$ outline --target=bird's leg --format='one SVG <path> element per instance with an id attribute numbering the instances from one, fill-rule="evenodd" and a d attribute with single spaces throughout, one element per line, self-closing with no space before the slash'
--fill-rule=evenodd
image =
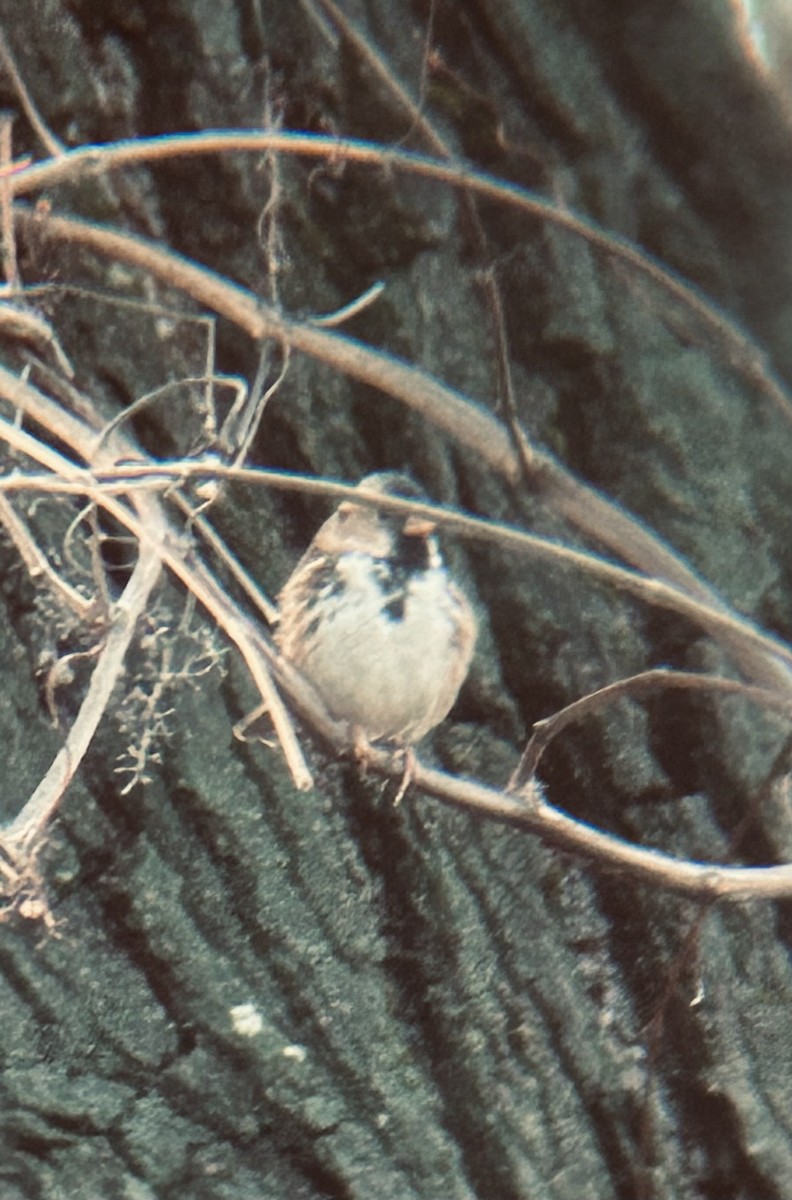
<path id="1" fill-rule="evenodd" d="M 403 751 L 403 762 L 404 764 L 402 778 L 394 802 L 394 807 L 399 806 L 409 788 L 414 775 L 416 760 L 416 756 L 412 746 L 407 745 Z"/>
<path id="2" fill-rule="evenodd" d="M 352 755 L 362 777 L 366 778 L 368 762 L 370 756 L 371 744 L 362 726 L 358 724 L 352 724 L 350 730 L 352 746 Z"/>
<path id="3" fill-rule="evenodd" d="M 403 770 L 397 793 L 394 802 L 394 806 L 400 805 L 412 782 L 414 774 L 416 759 L 415 753 L 412 747 L 408 745 L 403 747 L 393 747 L 393 757 L 395 761 L 397 755 L 401 756 L 403 764 Z M 362 726 L 352 724 L 351 729 L 352 754 L 362 777 L 365 778 L 372 745 Z"/>

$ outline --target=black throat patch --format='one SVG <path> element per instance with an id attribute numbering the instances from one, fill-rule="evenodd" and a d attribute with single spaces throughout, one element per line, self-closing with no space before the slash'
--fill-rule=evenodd
<path id="1" fill-rule="evenodd" d="M 431 566 L 431 552 L 426 537 L 398 533 L 396 543 L 396 553 L 392 559 L 378 560 L 375 573 L 378 585 L 387 601 L 383 607 L 383 613 L 394 622 L 404 619 L 406 601 L 411 581 Z"/>

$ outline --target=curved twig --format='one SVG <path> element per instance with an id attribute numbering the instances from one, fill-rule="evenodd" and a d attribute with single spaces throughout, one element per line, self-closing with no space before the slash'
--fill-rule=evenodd
<path id="1" fill-rule="evenodd" d="M 715 675 L 678 671 L 666 668 L 655 668 L 617 681 L 584 696 L 546 718 L 535 723 L 533 731 L 519 764 L 508 784 L 507 791 L 518 791 L 533 779 L 541 759 L 550 742 L 571 724 L 597 712 L 618 699 L 629 697 L 636 698 L 661 689 L 676 689 L 694 691 L 717 692 L 741 697 L 778 714 L 792 717 L 792 695 L 783 695 L 774 690 L 747 686 L 744 682 Z"/>
<path id="2" fill-rule="evenodd" d="M 475 450 L 491 467 L 513 483 L 519 477 L 520 463 L 504 426 L 486 410 L 418 368 L 343 335 L 287 319 L 265 306 L 251 293 L 212 272 L 143 239 L 72 219 L 49 217 L 42 220 L 24 208 L 19 211 L 19 221 L 59 239 L 83 245 L 153 273 L 165 283 L 190 293 L 197 301 L 228 317 L 254 338 L 274 337 L 335 367 L 409 405 L 450 436 Z M 638 568 L 673 584 L 712 607 L 726 610 L 723 600 L 675 553 L 625 511 L 573 477 L 548 454 L 533 451 L 532 462 L 544 499 L 567 519 Z M 747 671 L 767 670 L 755 662 L 742 667 Z"/>
<path id="3" fill-rule="evenodd" d="M 738 659 L 774 665 L 775 671 L 755 671 L 757 677 L 770 676 L 775 686 L 766 689 L 787 697 L 792 687 L 792 647 L 752 625 L 747 619 L 726 609 L 709 606 L 680 589 L 611 562 L 591 552 L 574 549 L 561 543 L 483 518 L 474 517 L 433 505 L 373 493 L 369 494 L 355 486 L 284 472 L 229 466 L 212 461 L 180 460 L 153 464 L 132 462 L 75 473 L 68 480 L 52 482 L 48 477 L 16 476 L 0 481 L 0 490 L 55 490 L 104 495 L 128 492 L 135 482 L 162 490 L 188 478 L 215 480 L 225 478 L 338 499 L 354 497 L 355 502 L 428 517 L 461 536 L 495 542 L 514 551 L 545 561 L 571 566 L 650 605 L 678 613 L 706 631 Z M 14 435 L 7 431 L 8 440 L 14 444 Z"/>
<path id="4" fill-rule="evenodd" d="M 690 283 L 623 236 L 605 230 L 586 217 L 560 207 L 544 197 L 463 164 L 444 162 L 422 155 L 355 139 L 340 139 L 316 134 L 224 130 L 187 134 L 178 134 L 81 147 L 39 164 L 34 164 L 11 176 L 11 192 L 17 197 L 91 173 L 102 173 L 129 165 L 178 157 L 236 151 L 255 152 L 273 151 L 313 158 L 346 159 L 419 174 L 517 208 L 566 230 L 607 254 L 622 261 L 686 305 L 709 328 L 726 341 L 744 373 L 792 420 L 792 402 L 785 387 L 768 367 L 765 354 L 739 325 Z"/>

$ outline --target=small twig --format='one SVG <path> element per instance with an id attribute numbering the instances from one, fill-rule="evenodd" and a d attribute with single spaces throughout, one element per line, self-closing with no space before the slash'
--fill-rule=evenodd
<path id="1" fill-rule="evenodd" d="M 56 694 L 59 689 L 74 682 L 74 666 L 77 662 L 90 660 L 97 657 L 101 652 L 101 643 L 97 644 L 86 651 L 76 651 L 57 658 L 48 671 L 45 682 L 44 691 L 44 699 L 54 727 L 59 729 L 63 728 L 58 712 Z"/>
<path id="2" fill-rule="evenodd" d="M 508 792 L 517 792 L 534 778 L 540 760 L 551 741 L 569 725 L 602 710 L 615 701 L 627 697 L 636 698 L 660 689 L 677 689 L 724 693 L 739 696 L 781 715 L 792 717 L 792 695 L 781 695 L 776 691 L 765 688 L 752 687 L 741 681 L 708 674 L 684 672 L 658 667 L 617 681 L 581 698 L 546 718 L 535 723 L 531 737 L 519 763 L 507 786 Z"/>
<path id="3" fill-rule="evenodd" d="M 269 303 L 276 309 L 280 309 L 280 277 L 286 264 L 285 248 L 280 221 L 283 191 L 281 158 L 269 149 L 265 154 L 266 169 L 269 180 L 269 193 L 259 215 L 258 226 L 259 240 L 264 254 Z M 283 121 L 282 108 L 273 101 L 271 67 L 267 62 L 263 122 L 264 129 L 274 133 L 282 131 Z"/>
<path id="4" fill-rule="evenodd" d="M 267 358 L 262 352 L 259 363 L 259 367 L 252 391 L 252 395 L 259 398 L 252 409 L 251 418 L 240 440 L 234 462 L 240 466 L 246 461 L 267 406 L 280 389 L 287 375 L 291 358 L 291 348 L 285 343 L 280 343 L 281 360 L 277 375 L 265 389 Z"/>
<path id="5" fill-rule="evenodd" d="M 476 518 L 436 506 L 364 491 L 353 486 L 282 472 L 226 466 L 214 462 L 182 461 L 153 464 L 130 463 L 83 474 L 75 467 L 73 475 L 56 484 L 54 490 L 92 494 L 98 497 L 128 490 L 134 480 L 153 480 L 159 489 L 192 476 L 225 477 L 286 490 L 294 490 L 336 499 L 355 498 L 354 502 L 427 517 L 463 536 L 494 542 L 511 550 L 543 560 L 572 566 L 651 605 L 679 613 L 703 629 L 738 658 L 747 661 L 757 679 L 770 678 L 778 695 L 788 697 L 792 686 L 792 649 L 783 642 L 761 631 L 744 618 L 720 604 L 717 608 L 689 595 L 686 591 L 620 566 L 589 552 L 580 550 L 482 518 Z M 35 442 L 26 441 L 28 435 L 16 433 L 8 423 L 0 421 L 0 435 L 22 452 L 36 457 Z M 46 480 L 13 477 L 0 482 L 0 491 L 39 487 L 47 491 Z M 51 467 L 46 448 L 42 448 L 39 460 Z M 0 389 L 4 384 L 4 373 L 0 367 Z"/>
<path id="6" fill-rule="evenodd" d="M 0 521 L 11 539 L 27 569 L 29 576 L 35 581 L 44 579 L 51 592 L 55 595 L 82 620 L 87 617 L 93 606 L 93 602 L 74 588 L 54 570 L 47 558 L 35 542 L 25 524 L 14 510 L 7 497 L 0 492 Z"/>
<path id="7" fill-rule="evenodd" d="M 437 0 L 429 0 L 429 7 L 423 41 L 421 61 L 421 70 L 418 87 L 418 108 L 423 111 L 426 101 L 429 73 L 429 66 L 432 55 L 432 44 L 434 39 L 437 4 Z"/>
<path id="8" fill-rule="evenodd" d="M 588 218 L 561 207 L 542 196 L 455 162 L 441 162 L 424 156 L 354 139 L 340 139 L 317 134 L 291 133 L 257 133 L 246 130 L 229 130 L 134 139 L 68 151 L 59 158 L 31 166 L 11 176 L 14 197 L 80 176 L 144 162 L 212 153 L 238 151 L 259 153 L 267 149 L 309 157 L 373 163 L 381 167 L 405 170 L 499 201 L 554 224 L 634 269 L 682 303 L 727 344 L 735 366 L 770 398 L 788 420 L 792 420 L 792 399 L 777 374 L 770 370 L 765 354 L 737 323 L 697 289 L 626 238 L 604 230 Z M 427 137 L 435 136 L 428 126 Z M 321 0 L 328 9 L 330 0 Z"/>
<path id="9" fill-rule="evenodd" d="M 150 551 L 180 579 L 237 647 L 263 699 L 268 706 L 275 730 L 280 740 L 286 760 L 297 787 L 303 789 L 312 786 L 312 780 L 286 711 L 268 676 L 265 661 L 255 647 L 255 630 L 226 594 L 199 564 L 190 564 L 161 514 L 157 512 L 152 520 L 141 520 L 123 503 L 90 485 L 90 472 L 84 472 L 59 453 L 8 422 L 0 420 L 0 427 L 5 438 L 17 449 L 43 464 L 70 482 L 86 480 L 85 495 L 99 504 L 144 546 Z M 28 385 L 0 367 L 0 394 L 23 409 L 36 410 L 42 407 L 43 399 Z M 77 445 L 84 446 L 85 437 L 81 423 L 69 418 Z M 131 578 L 137 577 L 140 558 Z M 59 414 L 62 422 L 66 414 Z"/>
<path id="10" fill-rule="evenodd" d="M 337 50 L 340 38 L 320 9 L 321 0 L 304 0 L 300 0 L 301 5 L 331 48 Z"/>
<path id="11" fill-rule="evenodd" d="M 478 452 L 484 462 L 514 483 L 520 476 L 520 464 L 504 426 L 484 409 L 420 369 L 339 334 L 285 318 L 265 307 L 256 296 L 208 271 L 145 240 L 74 219 L 48 217 L 42 222 L 22 209 L 19 220 L 24 224 L 32 223 L 56 237 L 93 248 L 99 252 L 146 269 L 170 285 L 186 290 L 199 302 L 228 317 L 256 339 L 277 338 L 404 402 L 455 439 Z M 689 592 L 710 604 L 723 604 L 682 559 L 618 506 L 602 497 L 595 489 L 576 480 L 548 455 L 534 452 L 534 479 L 541 484 L 542 498 L 588 534 L 636 566 Z"/>
<path id="12" fill-rule="evenodd" d="M 11 83 L 27 119 L 44 147 L 51 156 L 57 157 L 65 153 L 65 146 L 51 132 L 40 115 L 18 69 L 5 37 L 0 30 L 0 62 Z"/>
<path id="13" fill-rule="evenodd" d="M 655 1142 L 655 1132 L 651 1103 L 652 1094 L 656 1079 L 656 1064 L 659 1062 L 670 1003 L 678 994 L 685 971 L 694 963 L 699 950 L 702 929 L 717 901 L 715 897 L 707 897 L 701 901 L 700 906 L 683 937 L 665 977 L 663 989 L 653 1014 L 646 1026 L 646 1044 L 647 1048 L 642 1105 L 639 1123 L 639 1143 L 642 1148 L 642 1161 L 649 1163 Z M 762 786 L 753 798 L 731 835 L 727 853 L 729 860 L 734 856 L 757 814 L 780 777 L 788 777 L 792 750 L 791 736 L 776 756 Z M 700 988 L 696 1000 L 702 996 Z"/>
<path id="14" fill-rule="evenodd" d="M 94 401 L 57 371 L 51 368 L 38 357 L 34 357 L 28 354 L 27 358 L 34 377 L 34 384 L 39 392 L 44 391 L 54 411 L 65 411 L 72 414 L 86 426 L 95 430 L 100 430 L 105 420 L 100 414 Z"/>
<path id="15" fill-rule="evenodd" d="M 409 126 L 402 140 L 415 130 L 419 131 L 432 151 L 443 155 L 447 155 L 447 145 L 424 115 L 421 104 L 415 101 L 410 93 L 395 76 L 391 65 L 375 46 L 350 19 L 334 0 L 318 0 L 318 2 L 342 33 L 344 37 L 368 67 L 387 88 L 393 98 L 404 110 L 409 119 Z M 424 57 L 422 61 L 422 82 L 425 86 L 426 59 L 426 48 L 433 32 L 434 8 L 433 1 L 424 42 Z"/>
<path id="16" fill-rule="evenodd" d="M 268 599 L 260 587 L 247 570 L 242 565 L 208 521 L 201 515 L 196 516 L 192 513 L 186 500 L 177 496 L 176 501 L 189 517 L 196 531 L 219 559 L 235 581 L 243 590 L 270 626 L 277 620 L 277 609 Z"/>
<path id="17" fill-rule="evenodd" d="M 541 483 L 541 474 L 537 474 L 537 467 L 541 468 L 541 460 L 527 438 L 519 420 L 511 370 L 511 360 L 500 288 L 493 266 L 480 272 L 480 278 L 489 307 L 496 345 L 496 364 L 499 401 L 519 464 L 523 482 L 533 490 L 537 482 Z M 477 210 L 473 208 L 472 217 L 481 255 L 485 252 L 486 240 Z"/>
<path id="18" fill-rule="evenodd" d="M 14 114 L 7 111 L 0 111 L 0 235 L 2 239 L 2 249 L 3 271 L 7 289 L 14 290 L 19 288 L 20 283 L 17 260 L 13 207 L 13 192 L 11 188 L 9 170 L 13 164 L 13 146 L 12 141 Z"/>
<path id="19" fill-rule="evenodd" d="M 0 334 L 11 339 L 30 343 L 40 354 L 50 357 L 68 380 L 74 379 L 74 369 L 58 340 L 50 324 L 39 314 L 28 308 L 22 308 L 17 304 L 4 302 L 0 304 Z"/>
<path id="20" fill-rule="evenodd" d="M 252 445 L 269 401 L 277 392 L 286 376 L 290 360 L 290 346 L 280 339 L 275 339 L 280 353 L 280 365 L 275 378 L 268 386 L 273 356 L 272 339 L 264 339 L 260 348 L 256 374 L 249 392 L 239 397 L 229 412 L 220 432 L 218 443 L 221 452 L 238 464 L 244 463 Z M 258 224 L 258 238 L 264 253 L 269 304 L 274 312 L 280 313 L 280 278 L 287 261 L 280 224 L 280 210 L 282 202 L 282 169 L 280 156 L 268 150 L 265 157 L 269 181 L 269 193 L 260 213 Z M 264 111 L 264 126 L 277 132 L 282 126 L 282 113 L 274 105 L 271 94 L 271 78 L 268 70 Z"/>
<path id="21" fill-rule="evenodd" d="M 377 281 L 358 297 L 334 312 L 323 316 L 314 316 L 310 318 L 310 324 L 322 328 L 334 328 L 362 312 L 378 299 L 385 289 L 385 282 Z"/>
<path id="22" fill-rule="evenodd" d="M 84 563 L 80 561 L 74 549 L 77 533 L 83 523 L 88 521 L 94 508 L 93 503 L 88 502 L 81 507 L 69 523 L 62 540 L 62 556 L 64 561 L 72 570 L 76 574 L 88 577 L 92 574 L 86 568 Z"/>
<path id="23" fill-rule="evenodd" d="M 170 381 L 144 395 L 139 397 L 131 404 L 120 412 L 102 428 L 96 440 L 93 451 L 94 456 L 102 450 L 113 433 L 129 420 L 139 415 L 144 409 L 175 392 L 189 386 L 207 385 L 210 389 L 218 386 L 230 388 L 238 394 L 234 404 L 239 403 L 239 398 L 246 394 L 246 383 L 241 377 L 214 374 L 183 378 Z"/>
<path id="24" fill-rule="evenodd" d="M 267 714 L 268 710 L 266 704 L 262 702 L 238 721 L 232 726 L 232 733 L 235 739 L 243 742 L 247 742 L 247 730 L 254 724 Z M 269 747 L 275 744 L 270 740 L 260 737 L 257 739 Z"/>
<path id="25" fill-rule="evenodd" d="M 118 604 L 78 714 L 70 728 L 64 744 L 27 803 L 0 835 L 4 845 L 14 855 L 27 855 L 52 816 L 92 740 L 122 671 L 125 658 L 135 631 L 135 621 L 131 615 L 141 610 L 161 574 L 162 565 L 156 552 L 152 549 L 142 553 Z"/>

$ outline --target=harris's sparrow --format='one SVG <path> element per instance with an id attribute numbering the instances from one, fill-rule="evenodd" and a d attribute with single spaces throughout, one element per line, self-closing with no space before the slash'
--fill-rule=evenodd
<path id="1" fill-rule="evenodd" d="M 470 602 L 450 578 L 440 553 L 432 522 L 422 517 L 382 510 L 345 500 L 321 527 L 280 594 L 276 640 L 283 655 L 304 675 L 334 719 L 347 722 L 371 742 L 383 741 L 406 746 L 416 742 L 447 716 L 467 673 L 476 637 L 476 624 Z M 363 478 L 359 487 L 389 495 L 426 501 L 425 495 L 407 475 L 383 471 Z"/>

